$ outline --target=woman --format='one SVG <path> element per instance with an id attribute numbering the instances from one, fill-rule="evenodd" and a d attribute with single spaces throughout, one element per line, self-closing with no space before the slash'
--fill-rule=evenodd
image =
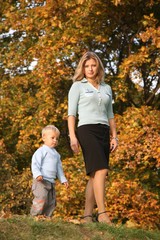
<path id="1" fill-rule="evenodd" d="M 68 125 L 71 147 L 74 153 L 79 153 L 79 146 L 81 146 L 84 158 L 86 173 L 89 177 L 89 180 L 87 184 L 86 191 L 85 209 L 84 211 L 83 222 L 92 222 L 92 213 L 96 202 L 98 209 L 98 213 L 97 220 L 100 222 L 104 222 L 110 224 L 111 222 L 105 209 L 105 180 L 108 173 L 109 163 L 109 151 L 114 152 L 118 145 L 118 142 L 112 106 L 112 92 L 110 86 L 104 83 L 104 68 L 102 62 L 96 54 L 92 52 L 86 52 L 81 58 L 74 75 L 73 80 L 74 82 L 70 89 L 68 98 Z M 78 126 L 76 132 L 76 118 L 78 114 Z M 111 141 L 110 138 L 110 133 L 111 135 Z"/>

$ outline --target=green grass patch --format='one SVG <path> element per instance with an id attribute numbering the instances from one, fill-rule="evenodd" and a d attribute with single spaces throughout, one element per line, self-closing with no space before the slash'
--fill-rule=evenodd
<path id="1" fill-rule="evenodd" d="M 157 231 L 148 231 L 141 229 L 135 229 L 127 228 L 123 226 L 109 226 L 105 224 L 99 223 L 81 224 L 79 225 L 71 223 L 55 220 L 54 219 L 50 220 L 43 220 L 37 221 L 31 217 L 25 216 L 17 216 L 7 219 L 0 219 L 0 239 L 3 240 L 160 240 L 160 232 L 156 230 Z"/>

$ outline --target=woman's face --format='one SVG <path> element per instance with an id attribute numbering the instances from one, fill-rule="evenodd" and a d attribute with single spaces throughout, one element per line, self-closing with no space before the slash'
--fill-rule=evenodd
<path id="1" fill-rule="evenodd" d="M 87 60 L 84 65 L 84 72 L 86 79 L 91 80 L 95 80 L 96 76 L 97 76 L 98 68 L 97 62 L 93 59 L 92 58 L 88 60 Z"/>

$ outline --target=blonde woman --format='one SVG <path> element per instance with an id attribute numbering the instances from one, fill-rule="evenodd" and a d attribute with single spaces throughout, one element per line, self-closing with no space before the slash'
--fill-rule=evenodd
<path id="1" fill-rule="evenodd" d="M 104 82 L 104 68 L 102 62 L 96 54 L 92 52 L 86 52 L 80 60 L 73 78 L 73 83 L 70 89 L 68 97 L 68 125 L 71 147 L 74 153 L 78 153 L 81 146 L 85 164 L 86 174 L 90 177 L 86 187 L 86 195 L 84 215 L 83 218 L 83 222 L 93 222 L 92 214 L 96 202 L 98 209 L 97 221 L 104 222 L 108 224 L 112 224 L 105 208 L 105 182 L 109 167 L 109 153 L 115 151 L 118 145 L 118 142 L 112 104 L 112 92 L 110 86 Z M 78 115 L 78 126 L 76 126 L 76 119 Z M 111 134 L 111 140 L 109 139 Z"/>

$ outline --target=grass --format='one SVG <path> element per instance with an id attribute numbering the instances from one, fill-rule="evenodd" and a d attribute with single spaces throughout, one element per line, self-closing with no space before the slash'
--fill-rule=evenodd
<path id="1" fill-rule="evenodd" d="M 105 224 L 100 223 L 80 224 L 75 224 L 67 222 L 53 220 L 41 220 L 37 221 L 29 216 L 16 216 L 6 219 L 0 219 L 0 239 L 3 240 L 160 240 L 160 231 L 150 231 L 139 229 L 127 228 L 123 226 L 108 226 Z"/>

